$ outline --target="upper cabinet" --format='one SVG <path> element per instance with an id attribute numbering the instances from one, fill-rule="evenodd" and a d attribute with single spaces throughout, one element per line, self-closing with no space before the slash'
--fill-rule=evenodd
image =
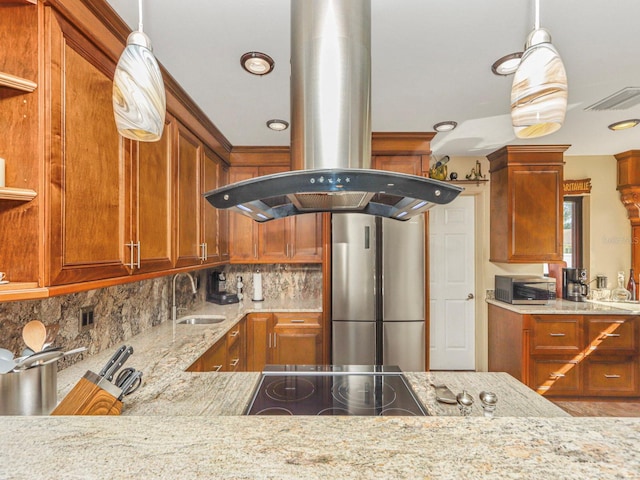
<path id="1" fill-rule="evenodd" d="M 491 180 L 490 207 L 490 261 L 506 263 L 527 263 L 562 262 L 563 229 L 563 154 L 570 145 L 536 145 L 534 146 L 506 146 L 489 155 Z"/>

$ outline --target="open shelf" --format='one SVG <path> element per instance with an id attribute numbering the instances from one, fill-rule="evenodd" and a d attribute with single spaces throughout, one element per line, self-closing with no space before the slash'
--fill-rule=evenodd
<path id="1" fill-rule="evenodd" d="M 37 194 L 34 190 L 26 189 L 15 188 L 5 187 L 0 187 L 0 200 L 8 200 L 28 202 L 35 198 Z"/>
<path id="2" fill-rule="evenodd" d="M 0 87 L 6 87 L 26 92 L 33 92 L 37 86 L 35 82 L 3 72 L 0 72 Z"/>

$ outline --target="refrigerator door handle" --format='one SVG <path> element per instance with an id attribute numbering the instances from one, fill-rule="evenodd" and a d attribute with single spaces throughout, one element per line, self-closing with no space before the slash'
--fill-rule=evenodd
<path id="1" fill-rule="evenodd" d="M 368 226 L 364 226 L 364 248 L 366 249 L 370 249 L 370 227 Z"/>

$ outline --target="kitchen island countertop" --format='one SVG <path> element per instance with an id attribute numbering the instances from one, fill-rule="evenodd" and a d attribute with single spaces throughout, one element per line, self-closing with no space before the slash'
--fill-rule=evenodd
<path id="1" fill-rule="evenodd" d="M 238 416 L 259 378 L 259 373 L 188 373 L 183 371 L 196 357 L 234 325 L 248 309 L 240 310 L 233 306 L 223 325 L 179 326 L 174 337 L 171 324 L 162 325 L 127 341 L 136 351 L 127 364 L 145 371 L 145 384 L 124 402 L 123 416 L 113 417 L 1 417 L 0 430 L 5 445 L 0 454 L 0 478 L 7 480 L 65 478 L 102 479 L 133 477 L 148 479 L 272 478 L 283 479 L 350 478 L 518 479 L 522 478 L 557 479 L 640 479 L 640 418 L 572 418 L 504 373 L 431 372 L 406 374 L 418 396 L 434 416 L 428 417 L 282 417 Z M 454 406 L 435 403 L 431 381 L 447 383 L 455 393 L 464 387 L 475 396 L 474 416 L 462 418 Z M 110 352 L 87 359 L 60 372 L 60 393 L 67 392 L 87 369 L 98 371 Z M 499 397 L 495 419 L 483 418 L 476 393 L 491 386 Z M 517 410 L 529 406 L 532 417 L 519 417 L 509 406 Z M 282 305 L 276 305 L 273 311 L 282 311 Z"/>
<path id="2" fill-rule="evenodd" d="M 520 314 L 540 315 L 549 314 L 598 315 L 635 315 L 640 314 L 640 304 L 630 303 L 624 304 L 620 303 L 599 301 L 599 302 L 590 301 L 580 302 L 575 302 L 562 299 L 551 301 L 545 305 L 524 305 L 520 304 L 516 305 L 504 302 L 491 298 L 487 298 L 486 303 Z"/>

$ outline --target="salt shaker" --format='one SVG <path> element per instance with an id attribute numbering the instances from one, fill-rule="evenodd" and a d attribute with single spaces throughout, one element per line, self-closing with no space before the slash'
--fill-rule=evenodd
<path id="1" fill-rule="evenodd" d="M 496 394 L 492 392 L 482 391 L 479 395 L 482 405 L 485 417 L 492 418 L 494 414 L 496 408 L 496 404 L 498 399 Z"/>
<path id="2" fill-rule="evenodd" d="M 461 415 L 465 416 L 469 416 L 471 414 L 473 402 L 474 402 L 473 397 L 464 390 L 463 392 L 457 395 L 456 398 Z"/>
<path id="3" fill-rule="evenodd" d="M 238 276 L 237 285 L 236 283 L 237 292 L 237 296 L 240 301 L 243 299 L 243 290 L 244 284 L 242 280 L 242 276 Z"/>

